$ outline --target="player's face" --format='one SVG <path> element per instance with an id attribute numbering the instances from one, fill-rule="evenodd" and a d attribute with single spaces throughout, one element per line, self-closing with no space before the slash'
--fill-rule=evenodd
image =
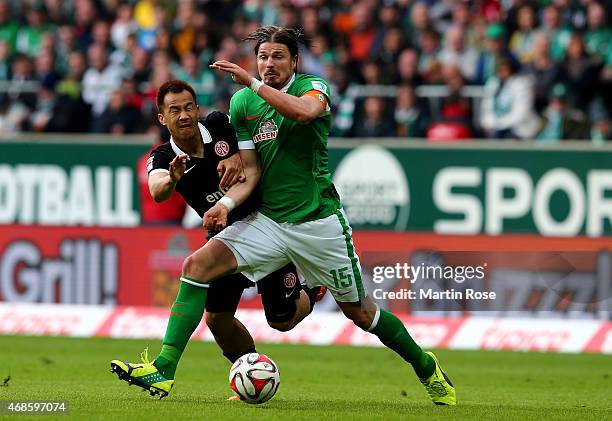
<path id="1" fill-rule="evenodd" d="M 177 139 L 186 140 L 193 137 L 195 138 L 198 132 L 198 108 L 191 94 L 187 91 L 182 91 L 178 93 L 169 93 L 165 95 L 163 108 L 158 116 L 160 123 L 166 125 L 172 136 Z"/>
<path id="2" fill-rule="evenodd" d="M 297 61 L 297 57 L 292 57 L 287 46 L 281 43 L 267 42 L 261 44 L 257 55 L 257 65 L 259 74 L 265 84 L 277 89 L 283 88 L 290 79 L 295 71 Z"/>

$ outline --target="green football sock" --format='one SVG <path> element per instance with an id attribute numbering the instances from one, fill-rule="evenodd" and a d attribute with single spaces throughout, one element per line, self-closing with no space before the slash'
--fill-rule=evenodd
<path id="1" fill-rule="evenodd" d="M 369 331 L 378 337 L 384 345 L 396 352 L 406 361 L 410 363 L 419 378 L 424 379 L 428 378 L 434 373 L 435 367 L 435 363 L 432 358 L 421 349 L 415 342 L 409 334 L 400 319 L 393 314 L 380 308 L 378 322 Z"/>
<path id="2" fill-rule="evenodd" d="M 176 299 L 172 306 L 167 328 L 163 341 L 163 345 L 160 353 L 153 363 L 163 376 L 168 379 L 174 379 L 177 366 L 183 352 L 191 336 L 200 323 L 204 312 L 208 289 L 208 285 L 196 286 L 188 282 L 198 282 L 183 276 Z"/>

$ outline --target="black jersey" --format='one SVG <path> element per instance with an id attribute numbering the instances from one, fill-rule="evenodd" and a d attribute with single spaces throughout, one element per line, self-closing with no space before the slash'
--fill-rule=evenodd
<path id="1" fill-rule="evenodd" d="M 238 150 L 238 144 L 234 130 L 225 114 L 218 112 L 213 112 L 198 123 L 199 128 L 204 145 L 204 158 L 190 156 L 183 176 L 176 185 L 175 189 L 184 199 L 201 217 L 210 208 L 222 197 L 228 189 L 219 188 L 220 178 L 217 172 L 217 166 L 220 161 L 227 158 Z M 152 151 L 148 163 L 148 175 L 160 171 L 169 171 L 170 162 L 178 155 L 183 153 L 171 137 L 170 141 L 159 146 Z M 256 209 L 258 205 L 257 188 L 249 198 L 228 215 L 228 224 L 243 218 Z"/>

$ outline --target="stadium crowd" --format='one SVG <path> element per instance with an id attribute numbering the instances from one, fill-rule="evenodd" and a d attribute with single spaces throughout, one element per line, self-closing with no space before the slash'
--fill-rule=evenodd
<path id="1" fill-rule="evenodd" d="M 23 131 L 48 132 L 138 133 L 157 132 L 155 98 L 158 86 L 174 77 L 194 85 L 203 114 L 212 108 L 227 111 L 229 97 L 235 87 L 226 75 L 208 69 L 213 60 L 226 59 L 242 65 L 255 75 L 252 46 L 240 41 L 263 23 L 302 28 L 306 40 L 300 58 L 301 71 L 325 77 L 333 85 L 334 137 L 514 138 L 553 142 L 565 139 L 588 139 L 596 143 L 611 139 L 612 79 L 612 28 L 609 23 L 612 5 L 593 0 L 394 0 L 209 0 L 0 0 L 0 137 Z"/>

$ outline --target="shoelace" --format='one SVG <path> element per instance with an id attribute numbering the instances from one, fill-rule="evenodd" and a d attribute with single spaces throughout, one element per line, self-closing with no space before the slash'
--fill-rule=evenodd
<path id="1" fill-rule="evenodd" d="M 429 394 L 432 395 L 432 393 L 434 393 L 439 396 L 444 396 L 448 393 L 442 382 L 438 380 L 434 380 L 429 384 L 426 387 Z"/>
<path id="2" fill-rule="evenodd" d="M 141 360 L 144 364 L 148 364 L 150 363 L 148 357 L 148 347 L 144 349 L 142 353 L 141 351 L 140 357 L 141 355 Z"/>

